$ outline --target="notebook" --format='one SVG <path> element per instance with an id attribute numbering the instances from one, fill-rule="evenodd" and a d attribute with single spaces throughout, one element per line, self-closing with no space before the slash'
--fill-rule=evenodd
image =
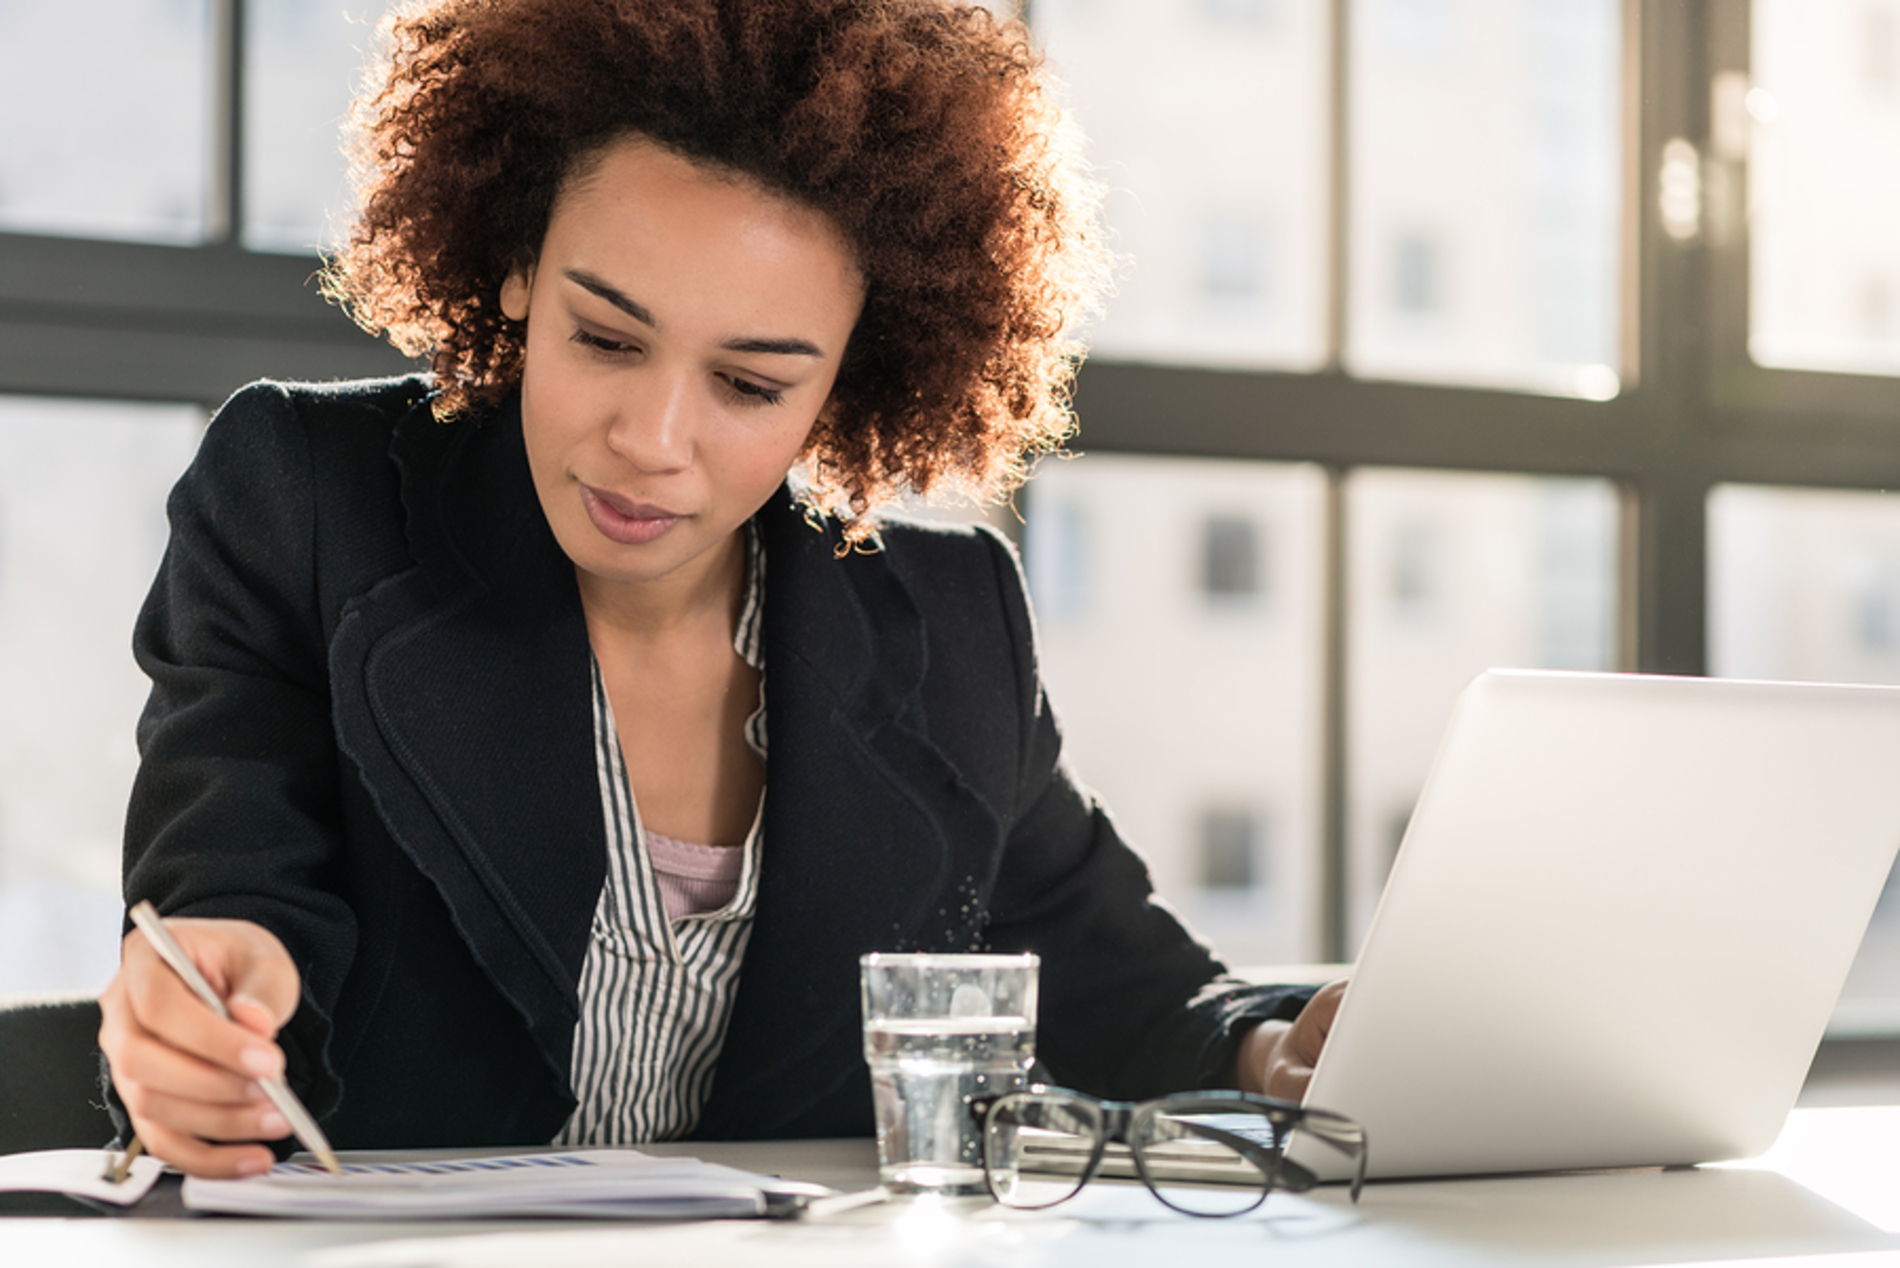
<path id="1" fill-rule="evenodd" d="M 1461 695 L 1402 842 L 1306 1100 L 1354 1116 L 1368 1131 L 1370 1175 L 1385 1177 L 1682 1164 L 1752 1156 L 1771 1145 L 1795 1099 L 1900 845 L 1900 689 L 1625 675 L 1488 671 Z M 1331 1179 L 1342 1173 L 1332 1151 L 1297 1141 L 1290 1156 Z"/>
<path id="2" fill-rule="evenodd" d="M 673 1220 L 793 1215 L 806 1201 L 830 1192 L 820 1186 L 759 1175 L 683 1156 L 656 1156 L 628 1149 L 579 1149 L 514 1154 L 402 1159 L 352 1155 L 337 1176 L 314 1163 L 282 1162 L 263 1176 L 229 1181 L 188 1176 L 183 1185 L 183 1203 L 190 1210 L 236 1214 L 360 1220 L 553 1216 L 580 1218 Z"/>

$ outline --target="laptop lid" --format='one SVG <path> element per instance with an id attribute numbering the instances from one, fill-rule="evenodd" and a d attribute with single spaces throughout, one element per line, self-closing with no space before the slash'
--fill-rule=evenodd
<path id="1" fill-rule="evenodd" d="M 1306 1100 L 1356 1117 L 1367 1129 L 1372 1176 L 1399 1176 L 1693 1163 L 1758 1154 L 1772 1144 L 1800 1088 L 1900 843 L 1900 689 L 1624 675 L 1488 671 L 1461 695 L 1406 832 Z M 1330 1152 L 1298 1141 L 1292 1156 L 1325 1176 L 1341 1172 Z"/>

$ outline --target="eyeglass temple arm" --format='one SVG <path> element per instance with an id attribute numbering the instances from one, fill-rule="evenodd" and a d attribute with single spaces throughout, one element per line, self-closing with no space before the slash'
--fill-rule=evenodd
<path id="1" fill-rule="evenodd" d="M 1251 1138 L 1233 1133 L 1207 1123 L 1182 1118 L 1174 1120 L 1176 1125 L 1218 1142 L 1242 1154 L 1275 1180 L 1278 1187 L 1287 1192 L 1306 1192 L 1319 1184 L 1317 1175 L 1286 1155 L 1284 1149 L 1276 1150 L 1263 1146 Z"/>

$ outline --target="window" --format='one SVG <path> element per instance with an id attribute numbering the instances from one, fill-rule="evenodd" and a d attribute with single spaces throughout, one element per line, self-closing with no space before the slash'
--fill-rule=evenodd
<path id="1" fill-rule="evenodd" d="M 195 449 L 204 416 L 194 408 L 0 398 L 0 696 L 8 705 L 0 714 L 0 993 L 48 990 L 97 991 L 118 963 L 120 848 L 124 810 L 136 761 L 134 728 L 147 686 L 127 651 L 132 623 L 167 540 L 163 500 Z"/>
<path id="2" fill-rule="evenodd" d="M 1089 136 L 1124 268 L 1077 388 L 1081 459 L 1048 463 L 1020 502 L 1047 677 L 1077 767 L 1147 854 L 1164 893 L 1237 961 L 1349 957 L 1461 679 L 1486 662 L 1900 680 L 1900 553 L 1877 490 L 1900 488 L 1900 264 L 1889 227 L 1900 210 L 1900 0 L 1352 0 L 1033 0 L 1029 15 Z M 0 393 L 209 406 L 256 374 L 319 378 L 406 369 L 306 287 L 344 196 L 334 123 L 384 0 L 97 0 L 85 32 L 91 93 L 71 94 L 72 20 L 58 4 L 0 4 L 0 100 L 20 126 L 0 137 Z M 1900 952 L 1875 953 L 1879 930 L 1900 928 L 1887 904 L 1850 989 L 1860 1023 L 1900 997 Z M 9 537 L 0 541 L 0 607 L 30 591 Z M 123 666 L 124 616 L 100 616 L 98 664 Z M 77 406 L 34 403 L 44 427 L 89 436 Z M 0 839 L 0 886 L 21 882 L 14 837 Z M 137 409 L 156 437 L 184 416 Z M 97 751 L 75 761 L 106 780 L 113 760 Z"/>
<path id="3" fill-rule="evenodd" d="M 0 4 L 0 115 L 10 122 L 0 133 L 0 229 L 16 232 L 94 236 L 192 244 L 207 237 L 212 133 L 212 6 L 209 0 L 92 0 L 80 25 L 66 4 Z"/>
<path id="4" fill-rule="evenodd" d="M 246 7 L 244 244 L 254 249 L 303 253 L 335 244 L 351 205 L 340 132 L 380 17 L 390 5 L 384 0 L 253 0 Z"/>
<path id="5" fill-rule="evenodd" d="M 1710 672 L 1729 677 L 1900 684 L 1900 497 L 1883 493 L 1770 488 L 1735 484 L 1718 487 L 1708 500 Z M 1900 870 L 1884 892 L 1831 1026 L 1835 1033 L 1900 1033 Z"/>
<path id="6" fill-rule="evenodd" d="M 1052 496 L 1038 499 L 1036 513 L 1025 527 L 1026 566 L 1031 589 L 1036 597 L 1036 612 L 1044 624 L 1056 628 L 1086 615 L 1090 606 L 1090 534 L 1088 512 L 1079 501 Z"/>
<path id="7" fill-rule="evenodd" d="M 1753 0 L 1750 81 L 1734 123 L 1747 134 L 1750 295 L 1748 353 L 1761 366 L 1900 375 L 1900 245 L 1891 229 L 1900 217 L 1900 174 L 1887 158 L 1900 149 L 1900 97 L 1893 70 L 1900 55 L 1900 12 L 1891 0 L 1850 0 L 1819 6 L 1792 0 Z"/>
<path id="8" fill-rule="evenodd" d="M 1835 682 L 1900 683 L 1900 498 L 1882 493 L 1824 491 L 1724 485 L 1711 494 L 1709 510 L 1710 670 L 1718 676 Z"/>
<path id="9" fill-rule="evenodd" d="M 1618 497 L 1607 481 L 1367 468 L 1354 472 L 1346 481 L 1347 814 L 1351 916 L 1354 941 L 1371 918 L 1392 857 L 1458 695 L 1475 675 L 1490 667 L 1616 669 Z"/>
<path id="10" fill-rule="evenodd" d="M 1024 548 L 1037 611 L 1042 671 L 1074 771 L 1110 806 L 1122 831 L 1146 853 L 1159 889 L 1228 954 L 1254 963 L 1308 959 L 1319 937 L 1320 756 L 1312 740 L 1318 728 L 1323 599 L 1320 558 L 1327 481 L 1320 470 L 1305 465 L 1202 462 L 1103 455 L 1044 465 L 1029 492 Z M 1075 602 L 1078 540 L 1087 541 L 1087 603 Z"/>
<path id="11" fill-rule="evenodd" d="M 1620 382 L 1621 128 L 1622 45 L 1620 0 L 1527 3 L 1522 0 L 1370 0 L 1349 5 L 1346 365 L 1366 376 L 1484 384 L 1596 398 L 1613 396 Z"/>
<path id="12" fill-rule="evenodd" d="M 1328 6 L 1318 0 L 1037 0 L 1028 8 L 1036 30 L 1066 82 L 1108 195 L 1114 246 L 1125 258 L 1117 299 L 1091 338 L 1099 354 L 1147 361 L 1312 368 L 1324 362 L 1326 342 L 1326 135 Z"/>

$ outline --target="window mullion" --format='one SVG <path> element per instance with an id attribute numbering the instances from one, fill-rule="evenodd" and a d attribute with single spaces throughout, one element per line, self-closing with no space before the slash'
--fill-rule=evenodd
<path id="1" fill-rule="evenodd" d="M 211 154 L 206 226 L 206 245 L 236 247 L 243 242 L 244 181 L 243 177 L 245 53 L 245 0 L 211 0 L 211 20 L 213 91 Z"/>

